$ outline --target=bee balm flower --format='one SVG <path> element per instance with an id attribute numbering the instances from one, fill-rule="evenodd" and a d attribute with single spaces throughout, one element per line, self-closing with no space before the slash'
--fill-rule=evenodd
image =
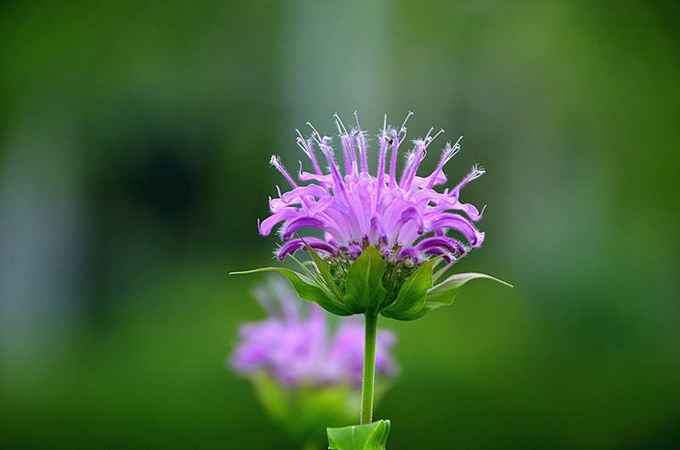
<path id="1" fill-rule="evenodd" d="M 277 226 L 282 243 L 276 251 L 279 261 L 290 257 L 302 266 L 301 272 L 275 267 L 259 269 L 254 271 L 278 271 L 288 278 L 301 297 L 315 302 L 335 315 L 374 313 L 400 320 L 416 319 L 441 306 L 450 304 L 461 285 L 472 279 L 489 276 L 478 274 L 457 274 L 434 286 L 438 278 L 472 249 L 481 247 L 485 236 L 474 224 L 481 219 L 483 210 L 460 200 L 462 188 L 486 172 L 476 165 L 458 183 L 439 188 L 448 181 L 443 168 L 460 151 L 460 140 L 445 145 L 434 170 L 425 176 L 419 175 L 419 168 L 433 143 L 443 130 L 434 134 L 432 127 L 425 137 L 413 141 L 413 148 L 408 151 L 401 172 L 397 175 L 398 154 L 406 139 L 409 114 L 399 129 L 388 126 L 386 117 L 378 138 L 377 171 L 375 175 L 369 171 L 368 139 L 357 118 L 355 127 L 349 132 L 336 113 L 340 145 L 333 147 L 330 137 L 321 135 L 310 123 L 311 137 L 306 140 L 298 130 L 297 143 L 309 160 L 312 171 L 304 171 L 302 161 L 295 179 L 277 155 L 269 161 L 283 176 L 291 188 L 268 201 L 272 215 L 258 223 L 259 233 L 269 235 Z M 294 256 L 300 250 L 307 250 L 313 258 L 313 264 L 300 263 Z M 445 261 L 446 265 L 434 273 L 436 266 Z"/>
<path id="2" fill-rule="evenodd" d="M 364 351 L 364 332 L 362 324 L 352 318 L 343 319 L 332 333 L 329 327 L 327 313 L 316 305 L 301 305 L 298 296 L 283 282 L 272 279 L 268 285 L 259 287 L 254 293 L 269 314 L 268 320 L 243 325 L 240 330 L 240 341 L 231 358 L 231 365 L 237 372 L 245 376 L 252 376 L 261 372 L 285 387 L 349 385 L 355 388 L 361 386 Z M 397 338 L 389 331 L 379 330 L 377 335 L 376 358 L 376 370 L 379 375 L 392 376 L 396 374 L 396 364 L 389 353 Z"/>
<path id="3" fill-rule="evenodd" d="M 281 225 L 279 231 L 283 243 L 276 253 L 280 260 L 305 248 L 305 243 L 317 251 L 332 257 L 340 256 L 351 259 L 358 257 L 367 246 L 377 246 L 385 257 L 394 261 L 407 260 L 416 265 L 434 255 L 442 255 L 448 262 L 464 256 L 470 249 L 482 246 L 484 235 L 473 224 L 481 219 L 482 213 L 474 206 L 460 201 L 461 190 L 471 181 L 484 174 L 484 170 L 476 166 L 457 184 L 440 192 L 433 188 L 448 181 L 442 168 L 460 149 L 460 139 L 453 145 L 447 143 L 440 155 L 439 162 L 433 172 L 426 176 L 418 176 L 418 170 L 432 143 L 444 130 L 432 135 L 432 128 L 424 138 L 413 141 L 413 149 L 408 152 L 401 174 L 397 177 L 397 164 L 399 149 L 404 145 L 407 129 L 404 123 L 398 130 L 385 124 L 378 138 L 378 166 L 376 176 L 369 173 L 367 135 L 361 128 L 357 119 L 356 127 L 349 132 L 336 114 L 342 158 L 337 157 L 329 136 L 321 136 L 314 127 L 310 140 L 298 135 L 297 143 L 311 162 L 312 172 L 303 171 L 301 162 L 297 182 L 288 172 L 278 156 L 272 156 L 271 163 L 286 179 L 291 189 L 268 202 L 272 214 L 257 225 L 262 235 L 269 235 L 276 226 Z M 324 237 L 298 237 L 305 230 L 319 230 Z M 322 160 L 327 164 L 327 172 L 321 171 Z"/>

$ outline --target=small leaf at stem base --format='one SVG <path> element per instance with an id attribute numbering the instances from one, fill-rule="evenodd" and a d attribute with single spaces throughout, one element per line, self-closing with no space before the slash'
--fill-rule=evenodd
<path id="1" fill-rule="evenodd" d="M 390 420 L 381 420 L 369 424 L 352 426 L 340 428 L 328 428 L 327 431 L 330 450 L 385 450 L 385 446 L 390 429 Z"/>

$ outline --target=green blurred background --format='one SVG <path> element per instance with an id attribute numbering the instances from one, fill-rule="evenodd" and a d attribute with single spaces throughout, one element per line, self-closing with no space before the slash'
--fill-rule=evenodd
<path id="1" fill-rule="evenodd" d="M 680 449 L 680 218 L 678 174 L 680 159 L 680 8 L 677 2 L 431 1 L 319 2 L 314 0 L 247 2 L 116 1 L 112 2 L 3 2 L 0 8 L 0 449 L 249 449 L 296 448 L 283 431 L 269 422 L 248 384 L 224 367 L 240 323 L 263 317 L 248 291 L 258 279 L 227 277 L 228 271 L 267 264 L 276 238 L 259 238 L 254 223 L 267 215 L 267 198 L 283 180 L 267 166 L 269 154 L 278 152 L 292 169 L 300 157 L 293 131 L 309 120 L 330 135 L 334 111 L 349 119 L 355 109 L 375 135 L 385 111 L 396 124 L 411 110 L 410 137 L 424 134 L 430 126 L 446 128 L 449 139 L 464 135 L 463 150 L 447 167 L 450 179 L 462 177 L 473 163 L 482 162 L 488 174 L 464 191 L 465 200 L 489 205 L 480 227 L 488 233 L 485 245 L 460 264 L 461 271 L 484 271 L 514 283 L 515 290 L 481 282 L 466 288 L 453 307 L 414 323 L 381 322 L 397 331 L 402 374 L 376 414 L 393 422 L 389 449 Z"/>

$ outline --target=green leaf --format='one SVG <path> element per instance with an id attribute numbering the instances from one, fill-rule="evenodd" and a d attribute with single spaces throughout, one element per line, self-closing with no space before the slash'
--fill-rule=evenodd
<path id="1" fill-rule="evenodd" d="M 287 268 L 273 267 L 266 267 L 247 271 L 231 272 L 230 275 L 234 275 L 249 274 L 263 272 L 279 272 L 289 280 L 301 298 L 307 300 L 315 302 L 332 314 L 343 316 L 353 315 L 342 303 L 335 299 L 308 277 Z"/>
<path id="2" fill-rule="evenodd" d="M 424 307 L 428 290 L 432 287 L 433 281 L 433 271 L 434 265 L 438 262 L 439 258 L 434 258 L 420 265 L 417 270 L 405 281 L 400 290 L 395 301 L 381 312 L 384 316 L 399 320 L 413 320 L 420 317 L 418 314 Z"/>
<path id="3" fill-rule="evenodd" d="M 425 306 L 420 312 L 418 318 L 423 316 L 433 310 L 443 306 L 450 306 L 459 292 L 462 286 L 471 280 L 480 279 L 488 279 L 500 283 L 509 287 L 514 287 L 510 284 L 487 274 L 477 273 L 462 273 L 452 275 L 444 281 L 428 290 Z"/>
<path id="4" fill-rule="evenodd" d="M 328 428 L 327 431 L 330 450 L 385 450 L 385 446 L 390 429 L 390 420 L 381 420 L 370 424 L 338 428 Z"/>
<path id="5" fill-rule="evenodd" d="M 351 386 L 346 384 L 321 386 L 313 386 L 309 385 L 295 387 L 285 386 L 264 372 L 255 372 L 249 377 L 254 387 L 258 399 L 272 420 L 279 424 L 300 440 L 322 442 L 326 436 L 326 427 L 331 426 L 335 427 L 346 426 L 353 423 L 360 413 L 360 404 L 359 393 Z"/>
<path id="6" fill-rule="evenodd" d="M 312 261 L 305 261 L 303 262 L 299 260 L 293 255 L 288 255 L 288 257 L 298 264 L 298 265 L 309 278 L 313 280 L 317 283 L 323 283 L 319 276 L 314 264 Z"/>
<path id="7" fill-rule="evenodd" d="M 346 279 L 346 293 L 343 301 L 347 308 L 353 312 L 358 314 L 363 313 L 367 310 L 377 310 L 385 297 L 386 291 L 382 284 L 382 279 L 386 269 L 386 264 L 380 251 L 375 246 L 368 246 L 362 253 L 352 264 L 349 268 Z"/>
<path id="8" fill-rule="evenodd" d="M 330 268 L 327 262 L 322 258 L 318 254 L 318 253 L 301 238 L 307 250 L 310 254 L 314 262 L 321 277 L 327 286 L 330 290 L 338 299 L 342 299 L 342 294 L 340 290 L 336 284 L 331 274 Z"/>

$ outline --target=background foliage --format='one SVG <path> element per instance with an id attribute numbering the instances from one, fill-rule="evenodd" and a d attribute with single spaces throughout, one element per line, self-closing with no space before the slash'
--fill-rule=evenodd
<path id="1" fill-rule="evenodd" d="M 358 109 L 363 125 L 377 131 L 385 111 L 395 123 L 412 109 L 411 136 L 425 133 L 430 125 L 446 127 L 450 139 L 464 134 L 463 151 L 449 164 L 449 178 L 458 179 L 477 161 L 489 171 L 464 192 L 465 199 L 489 206 L 481 226 L 487 233 L 486 245 L 461 263 L 460 271 L 485 271 L 515 284 L 514 291 L 488 282 L 466 287 L 453 306 L 413 323 L 380 322 L 397 330 L 402 374 L 375 414 L 391 420 L 390 449 L 434 448 L 669 449 L 680 446 L 680 307 L 678 205 L 680 39 L 677 2 L 501 1 L 347 2 L 334 6 L 313 0 L 253 2 L 180 1 L 38 2 L 4 2 L 0 8 L 0 447 L 10 449 L 170 448 L 295 448 L 282 429 L 268 422 L 248 383 L 225 370 L 225 357 L 234 344 L 238 323 L 263 317 L 248 293 L 253 278 L 226 277 L 228 271 L 266 265 L 275 239 L 258 237 L 254 222 L 266 214 L 266 199 L 282 181 L 266 162 L 275 151 L 293 168 L 299 155 L 292 132 L 309 120 L 330 134 L 333 111 L 347 117 Z"/>

